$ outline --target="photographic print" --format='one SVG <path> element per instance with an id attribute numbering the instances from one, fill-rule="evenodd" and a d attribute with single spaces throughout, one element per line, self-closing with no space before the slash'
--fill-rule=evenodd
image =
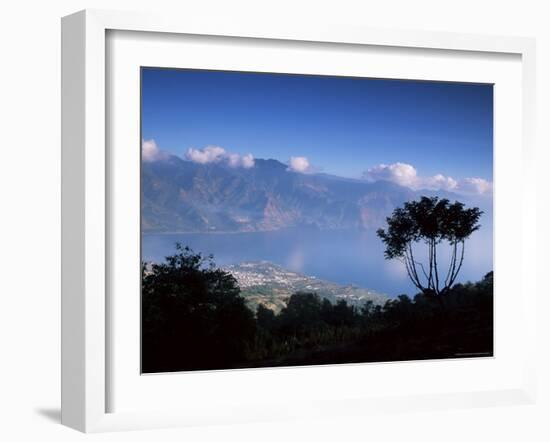
<path id="1" fill-rule="evenodd" d="M 483 357 L 493 356 L 493 84 L 378 79 L 374 78 L 179 69 L 143 67 L 141 73 L 141 373 L 146 373 Z"/>

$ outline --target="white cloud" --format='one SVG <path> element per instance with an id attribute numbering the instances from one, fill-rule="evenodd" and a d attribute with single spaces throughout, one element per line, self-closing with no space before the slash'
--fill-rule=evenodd
<path id="1" fill-rule="evenodd" d="M 142 160 L 146 162 L 150 162 L 162 160 L 168 158 L 169 154 L 159 149 L 155 141 L 153 139 L 149 140 L 142 140 Z"/>
<path id="2" fill-rule="evenodd" d="M 241 163 L 241 158 L 239 154 L 235 153 L 231 153 L 227 155 L 227 159 L 229 166 L 234 167 L 238 167 Z"/>
<path id="3" fill-rule="evenodd" d="M 307 172 L 311 170 L 311 166 L 308 159 L 305 157 L 290 157 L 290 158 L 288 162 L 289 166 L 289 170 L 295 171 L 296 172 L 303 173 Z"/>
<path id="4" fill-rule="evenodd" d="M 452 177 L 448 177 L 441 174 L 437 174 L 437 175 L 430 177 L 419 178 L 422 187 L 426 189 L 435 190 L 445 190 L 452 191 L 457 189 L 459 183 L 454 179 Z"/>
<path id="5" fill-rule="evenodd" d="M 190 161 L 201 164 L 205 164 L 221 162 L 225 162 L 231 167 L 235 167 L 252 168 L 255 164 L 254 158 L 250 153 L 242 156 L 240 154 L 227 152 L 224 148 L 217 146 L 207 146 L 202 149 L 189 148 L 185 154 L 185 158 Z M 142 160 L 145 162 L 152 162 L 166 159 L 170 157 L 169 153 L 160 149 L 155 141 L 154 139 L 149 140 L 142 140 Z"/>
<path id="6" fill-rule="evenodd" d="M 251 155 L 253 154 L 247 154 L 242 157 L 242 167 L 246 168 L 250 168 L 254 167 L 255 161 L 253 156 Z"/>
<path id="7" fill-rule="evenodd" d="M 493 184 L 485 179 L 479 178 L 466 178 L 461 180 L 459 186 L 463 192 L 468 193 L 479 194 L 479 195 L 491 193 L 493 188 Z"/>
<path id="8" fill-rule="evenodd" d="M 249 168 L 253 167 L 255 163 L 254 158 L 251 154 L 249 154 L 242 156 L 237 153 L 227 152 L 224 148 L 217 146 L 207 146 L 202 149 L 189 148 L 185 154 L 185 158 L 190 161 L 201 164 L 205 164 L 222 162 L 226 162 L 231 167 L 238 167 Z"/>
<path id="9" fill-rule="evenodd" d="M 196 163 L 203 164 L 218 162 L 222 160 L 226 154 L 225 150 L 221 147 L 217 146 L 208 146 L 202 149 L 189 148 L 185 155 L 186 159 Z"/>
<path id="10" fill-rule="evenodd" d="M 367 170 L 362 176 L 369 181 L 388 181 L 407 187 L 416 188 L 418 181 L 417 170 L 411 164 L 397 162 L 389 165 L 381 164 Z"/>
<path id="11" fill-rule="evenodd" d="M 380 181 L 387 181 L 416 190 L 424 189 L 431 190 L 443 190 L 466 194 L 490 194 L 492 191 L 492 183 L 481 178 L 467 178 L 459 180 L 440 174 L 424 177 L 419 175 L 415 167 L 409 164 L 397 162 L 392 164 L 381 164 L 369 169 L 363 174 L 363 178 L 371 182 Z"/>

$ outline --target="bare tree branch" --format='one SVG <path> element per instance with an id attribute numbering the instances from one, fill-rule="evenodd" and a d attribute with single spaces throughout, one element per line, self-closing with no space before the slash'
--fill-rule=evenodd
<path id="1" fill-rule="evenodd" d="M 435 239 L 433 241 L 433 258 L 434 262 L 435 282 L 435 290 L 438 295 L 439 293 L 439 279 L 437 263 L 437 245 Z"/>
<path id="2" fill-rule="evenodd" d="M 459 273 L 463 263 L 464 259 L 465 242 L 463 239 L 461 242 L 462 249 L 461 250 L 461 256 L 458 267 L 457 267 L 451 280 L 448 286 L 449 286 L 449 288 L 453 285 L 455 280 Z"/>
<path id="3" fill-rule="evenodd" d="M 409 261 L 407 256 L 405 255 L 403 258 L 403 262 L 404 262 L 407 273 L 409 277 L 413 283 L 419 290 L 423 290 L 423 288 L 419 281 L 415 279 L 411 271 Z"/>
<path id="4" fill-rule="evenodd" d="M 413 274 L 416 280 L 418 286 L 422 287 L 422 290 L 424 290 L 420 281 L 416 267 L 411 243 L 409 241 L 408 248 L 410 262 L 409 263 Z M 405 254 L 407 255 L 407 250 L 405 250 Z"/>
<path id="5" fill-rule="evenodd" d="M 427 281 L 429 279 L 424 267 L 424 265 L 420 262 L 415 260 L 414 257 L 412 246 L 412 245 L 411 241 L 408 246 L 408 247 L 412 262 L 415 264 L 419 265 Z"/>
<path id="6" fill-rule="evenodd" d="M 456 260 L 457 256 L 456 257 L 457 247 L 457 242 L 453 240 L 453 251 L 451 255 L 451 260 L 449 264 L 449 268 L 445 279 L 445 286 L 448 287 L 448 282 L 450 277 L 454 270 L 456 264 Z"/>

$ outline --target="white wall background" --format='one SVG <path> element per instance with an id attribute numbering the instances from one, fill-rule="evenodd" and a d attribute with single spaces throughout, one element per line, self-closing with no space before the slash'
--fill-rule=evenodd
<path id="1" fill-rule="evenodd" d="M 285 440 L 430 440 L 461 441 L 465 440 L 532 441 L 550 441 L 550 321 L 545 321 L 550 304 L 545 297 L 550 291 L 545 277 L 548 241 L 542 234 L 543 220 L 548 220 L 549 211 L 543 203 L 549 199 L 546 167 L 550 142 L 546 127 L 550 119 L 550 14 L 546 1 L 528 0 L 506 2 L 495 0 L 462 0 L 454 2 L 439 0 L 336 1 L 308 0 L 233 1 L 213 0 L 178 1 L 156 0 L 59 0 L 53 1 L 13 0 L 0 7 L 0 312 L 0 441 L 38 440 L 74 441 L 89 437 L 103 441 L 191 440 L 195 441 L 248 440 L 276 441 Z M 59 425 L 60 285 L 60 17 L 86 7 L 131 10 L 165 10 L 171 13 L 228 16 L 245 15 L 251 20 L 285 21 L 339 23 L 382 27 L 535 36 L 538 44 L 538 111 L 540 219 L 539 232 L 541 240 L 538 258 L 540 281 L 540 397 L 537 405 L 530 406 L 369 416 L 361 420 L 351 419 L 172 430 L 166 430 L 86 436 Z"/>

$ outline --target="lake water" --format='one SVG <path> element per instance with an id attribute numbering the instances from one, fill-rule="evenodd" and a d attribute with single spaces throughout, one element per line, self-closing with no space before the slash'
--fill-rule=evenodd
<path id="1" fill-rule="evenodd" d="M 239 233 L 153 234 L 142 234 L 142 258 L 146 261 L 162 261 L 164 257 L 173 253 L 176 241 L 188 246 L 195 251 L 205 254 L 213 254 L 217 265 L 237 264 L 246 261 L 266 260 L 295 271 L 345 285 L 351 284 L 385 293 L 392 297 L 404 293 L 411 296 L 417 292 L 408 278 L 403 264 L 397 260 L 388 261 L 384 259 L 383 253 L 384 247 L 374 231 L 340 230 L 332 231 L 321 231 L 314 229 L 290 229 L 270 232 Z M 465 261 L 457 282 L 469 280 L 477 281 L 493 268 L 492 237 L 486 232 L 480 231 L 473 234 L 466 244 Z M 443 257 L 449 252 L 443 248 L 438 253 Z M 445 257 L 440 264 L 445 265 Z"/>

